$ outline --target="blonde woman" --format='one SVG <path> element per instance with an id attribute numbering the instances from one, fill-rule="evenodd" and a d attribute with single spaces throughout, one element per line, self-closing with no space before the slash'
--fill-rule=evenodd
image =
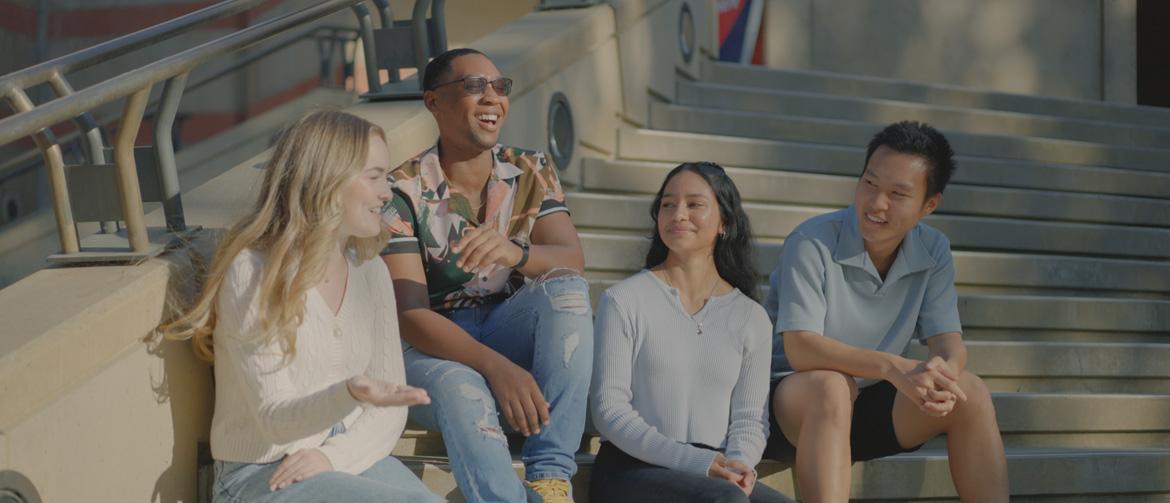
<path id="1" fill-rule="evenodd" d="M 259 197 L 252 211 L 227 233 L 215 257 L 203 292 L 190 312 L 163 329 L 171 337 L 192 338 L 198 355 L 215 363 L 216 400 L 210 441 L 216 469 L 214 501 L 391 501 L 414 502 L 439 500 L 400 462 L 389 455 L 404 429 L 409 405 L 429 403 L 425 391 L 405 385 L 393 287 L 385 263 L 374 259 L 385 238 L 380 235 L 380 210 L 391 194 L 386 179 L 390 165 L 383 131 L 375 125 L 344 112 L 322 111 L 305 115 L 283 133 L 267 163 Z"/>

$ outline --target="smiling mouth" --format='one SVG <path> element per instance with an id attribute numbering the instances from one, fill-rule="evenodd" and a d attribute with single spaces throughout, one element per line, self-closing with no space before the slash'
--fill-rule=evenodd
<path id="1" fill-rule="evenodd" d="M 499 115 L 495 114 L 478 114 L 474 117 L 482 124 L 493 126 L 497 124 L 499 119 Z"/>
<path id="2" fill-rule="evenodd" d="M 887 220 L 883 220 L 872 215 L 868 213 L 865 213 L 865 218 L 870 222 L 876 224 L 885 224 L 889 222 Z"/>

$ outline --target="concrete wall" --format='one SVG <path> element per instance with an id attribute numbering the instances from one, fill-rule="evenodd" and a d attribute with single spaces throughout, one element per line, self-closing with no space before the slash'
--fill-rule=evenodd
<path id="1" fill-rule="evenodd" d="M 974 87 L 991 90 L 1056 97 L 1135 103 L 1136 0 L 766 0 L 766 64 L 773 67 L 819 70 Z"/>

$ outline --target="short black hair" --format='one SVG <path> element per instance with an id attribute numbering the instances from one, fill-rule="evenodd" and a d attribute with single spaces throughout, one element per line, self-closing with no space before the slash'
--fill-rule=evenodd
<path id="1" fill-rule="evenodd" d="M 458 48 L 444 52 L 430 61 L 426 66 L 422 77 L 424 90 L 432 90 L 443 81 L 440 80 L 450 69 L 452 62 L 459 57 L 472 54 L 477 54 L 486 57 L 486 55 L 479 51 L 471 48 Z"/>
<path id="2" fill-rule="evenodd" d="M 873 137 L 868 145 L 863 172 L 873 154 L 879 147 L 884 146 L 900 153 L 918 155 L 926 160 L 928 166 L 926 199 L 943 192 L 947 184 L 957 167 L 953 158 L 954 153 L 946 137 L 940 132 L 927 124 L 914 121 L 902 121 L 887 126 Z"/>

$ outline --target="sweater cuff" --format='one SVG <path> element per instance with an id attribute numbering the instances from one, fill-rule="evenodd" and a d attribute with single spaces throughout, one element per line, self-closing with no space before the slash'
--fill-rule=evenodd
<path id="1" fill-rule="evenodd" d="M 334 471 L 352 473 L 351 466 L 353 462 L 352 456 L 347 453 L 336 445 L 331 445 L 327 444 L 316 448 L 320 451 L 329 459 Z"/>
<path id="2" fill-rule="evenodd" d="M 689 447 L 676 468 L 676 469 L 706 477 L 713 461 L 719 453 L 718 452 L 687 445 Z"/>

